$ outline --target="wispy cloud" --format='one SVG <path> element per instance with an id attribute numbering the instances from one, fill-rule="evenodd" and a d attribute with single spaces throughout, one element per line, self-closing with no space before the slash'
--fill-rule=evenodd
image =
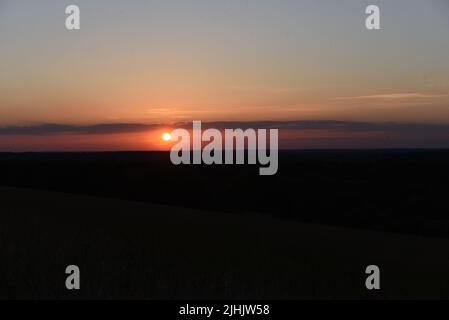
<path id="1" fill-rule="evenodd" d="M 415 99 L 425 99 L 440 98 L 444 96 L 440 95 L 431 94 L 413 93 L 390 93 L 388 94 L 365 95 L 361 96 L 341 97 L 340 97 L 332 99 L 333 100 L 394 100 Z"/>

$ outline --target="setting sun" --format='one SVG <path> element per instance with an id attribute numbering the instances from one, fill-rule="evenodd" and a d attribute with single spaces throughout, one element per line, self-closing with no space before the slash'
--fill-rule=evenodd
<path id="1" fill-rule="evenodd" d="M 165 133 L 162 135 L 162 139 L 165 141 L 167 141 L 171 140 L 171 134 L 169 133 Z"/>

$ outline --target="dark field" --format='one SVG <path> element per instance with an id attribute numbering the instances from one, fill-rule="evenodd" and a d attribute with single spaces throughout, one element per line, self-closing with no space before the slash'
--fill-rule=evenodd
<path id="1" fill-rule="evenodd" d="M 146 202 L 173 206 L 243 214 L 253 212 L 302 221 L 445 237 L 449 235 L 449 151 L 393 151 L 300 151 L 280 152 L 279 170 L 276 176 L 258 176 L 258 166 L 193 166 L 174 166 L 170 162 L 168 153 L 158 152 L 114 153 L 47 153 L 0 154 L 0 185 L 30 188 Z"/>
<path id="2" fill-rule="evenodd" d="M 281 152 L 278 175 L 271 177 L 258 176 L 258 168 L 245 166 L 172 166 L 167 153 L 0 154 L 0 186 L 1 201 L 0 209 L 0 298 L 81 298 L 218 299 L 366 298 L 449 298 L 449 206 L 446 200 L 449 189 L 449 151 L 321 151 Z M 81 290 L 76 292 L 64 289 L 65 266 L 76 263 L 81 269 Z M 370 264 L 379 264 L 382 274 L 380 291 L 370 292 L 365 289 L 365 267 Z"/>

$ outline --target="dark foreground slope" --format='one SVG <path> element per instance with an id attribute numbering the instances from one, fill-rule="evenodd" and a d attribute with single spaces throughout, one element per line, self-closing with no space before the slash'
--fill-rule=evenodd
<path id="1" fill-rule="evenodd" d="M 362 231 L 289 222 L 255 215 L 222 214 L 118 200 L 111 200 L 41 191 L 33 191 L 2 187 L 0 209 L 0 298 L 218 298 L 449 298 L 449 240 Z M 381 269 L 381 291 L 369 292 L 365 289 L 365 266 L 376 263 Z M 65 291 L 65 266 L 76 263 L 81 269 L 81 291 Z"/>
<path id="2" fill-rule="evenodd" d="M 227 212 L 238 213 L 257 212 L 277 217 L 331 225 L 338 225 L 384 231 L 388 231 L 449 237 L 449 202 L 447 198 L 449 191 L 449 151 L 439 150 L 369 150 L 363 151 L 287 151 L 280 153 L 278 174 L 274 176 L 258 176 L 258 166 L 175 166 L 170 163 L 169 154 L 164 152 L 108 153 L 44 153 L 0 154 L 0 185 L 49 190 L 155 203 L 181 207 L 203 209 L 216 212 Z"/>

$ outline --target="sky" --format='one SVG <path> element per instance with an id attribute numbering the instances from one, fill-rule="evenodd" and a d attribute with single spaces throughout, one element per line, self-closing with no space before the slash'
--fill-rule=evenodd
<path id="1" fill-rule="evenodd" d="M 80 126 L 123 123 L 154 124 L 169 127 L 181 122 L 196 120 L 209 121 L 243 121 L 256 123 L 264 120 L 279 121 L 349 121 L 354 122 L 449 125 L 449 2 L 445 0 L 318 0 L 131 0 L 127 1 L 107 0 L 0 0 L 0 127 L 40 126 L 48 123 Z M 0 129 L 0 150 L 28 150 L 39 144 L 44 149 L 59 148 L 71 138 L 64 133 L 32 135 L 22 133 L 2 135 Z M 81 30 L 69 31 L 65 28 L 65 7 L 72 4 L 79 5 L 81 12 Z M 381 30 L 370 31 L 365 28 L 365 8 L 372 3 L 381 8 Z M 101 149 L 111 143 L 106 136 L 98 137 L 92 147 L 85 144 L 91 139 L 81 136 L 71 140 L 77 149 Z M 127 142 L 113 144 L 115 149 L 158 147 L 141 137 L 129 136 Z M 124 132 L 116 132 L 115 141 L 122 139 Z"/>

